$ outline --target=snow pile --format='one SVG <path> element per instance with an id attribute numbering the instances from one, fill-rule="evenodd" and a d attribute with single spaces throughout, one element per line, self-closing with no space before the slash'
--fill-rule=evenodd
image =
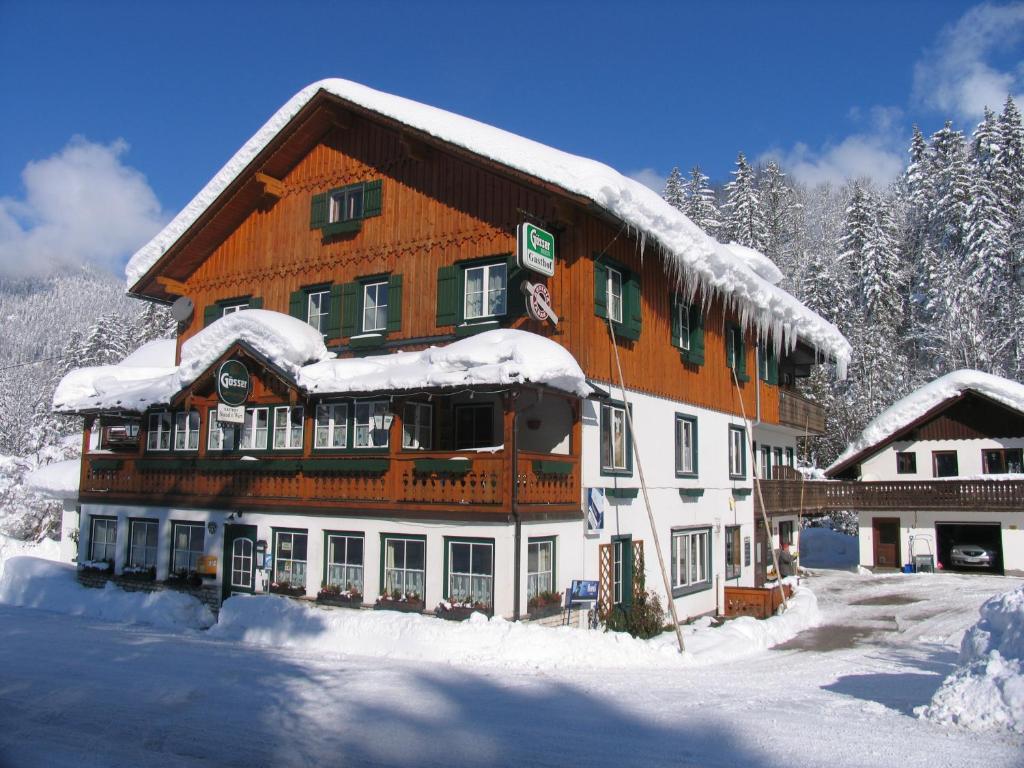
<path id="1" fill-rule="evenodd" d="M 37 542 L 25 541 L 0 534 L 0 579 L 2 579 L 6 562 L 16 557 L 29 556 L 50 561 L 59 562 L 61 558 L 59 541 L 47 538 Z"/>
<path id="2" fill-rule="evenodd" d="M 87 588 L 77 583 L 73 566 L 30 557 L 15 557 L 6 561 L 0 581 L 0 603 L 39 609 L 119 623 L 144 624 L 166 628 L 184 628 L 201 629 L 213 625 L 214 619 L 208 608 L 192 596 L 168 590 L 150 593 L 140 592 L 126 592 L 109 583 L 102 589 Z"/>
<path id="3" fill-rule="evenodd" d="M 836 359 L 842 377 L 852 349 L 838 329 L 750 267 L 747 259 L 714 240 L 655 192 L 599 162 L 569 154 L 503 130 L 446 111 L 340 79 L 326 79 L 307 86 L 278 110 L 169 224 L 131 258 L 125 270 L 130 288 L 136 284 L 182 235 L 249 166 L 262 151 L 321 90 L 363 108 L 557 186 L 572 194 L 585 196 L 639 234 L 641 246 L 650 238 L 662 252 L 670 271 L 693 292 L 700 286 L 706 294 L 717 293 L 739 309 L 744 322 L 754 322 L 762 333 L 771 331 L 777 343 L 795 344 L 797 337 Z"/>
<path id="4" fill-rule="evenodd" d="M 808 527 L 801 529 L 799 537 L 799 562 L 801 566 L 812 568 L 852 569 L 859 564 L 859 537 L 842 533 L 827 527 Z"/>
<path id="5" fill-rule="evenodd" d="M 520 330 L 498 329 L 456 341 L 444 347 L 434 347 L 418 352 L 399 352 L 389 355 L 326 361 L 302 368 L 298 380 L 300 386 L 313 393 L 363 392 L 420 388 L 464 386 L 478 384 L 502 384 L 525 383 L 544 384 L 585 397 L 593 390 L 586 384 L 584 373 L 575 359 L 565 348 L 548 338 Z"/>
<path id="6" fill-rule="evenodd" d="M 25 481 L 26 485 L 33 490 L 45 496 L 56 499 L 77 499 L 79 489 L 81 466 L 81 458 L 51 463 L 38 468 L 27 475 Z"/>
<path id="7" fill-rule="evenodd" d="M 743 617 L 716 629 L 706 621 L 683 628 L 688 653 L 679 655 L 674 633 L 665 633 L 651 640 L 640 640 L 623 633 L 588 632 L 566 627 L 553 628 L 512 622 L 475 613 L 467 622 L 450 622 L 425 616 L 384 611 L 327 609 L 277 596 L 234 596 L 223 604 L 218 624 L 209 631 L 211 636 L 263 646 L 294 649 L 314 653 L 347 654 L 414 661 L 538 669 L 655 668 L 723 662 L 757 652 L 789 639 L 803 629 L 816 625 L 819 619 L 815 596 L 807 589 L 797 589 L 788 612 L 764 621 Z"/>
<path id="8" fill-rule="evenodd" d="M 962 641 L 958 666 L 935 694 L 930 704 L 918 709 L 919 716 L 943 723 L 953 723 L 973 730 L 1010 732 L 1024 735 L 1024 586 L 989 599 L 980 609 L 981 620 L 967 631 Z"/>
<path id="9" fill-rule="evenodd" d="M 139 412 L 154 404 L 166 403 L 217 361 L 235 342 L 242 341 L 292 378 L 308 393 L 332 394 L 477 385 L 526 383 L 543 384 L 585 397 L 592 392 L 577 361 L 564 347 L 548 338 L 520 330 L 497 329 L 422 351 L 337 360 L 325 347 L 321 334 L 301 320 L 269 310 L 244 310 L 219 319 L 183 344 L 181 365 L 169 368 L 135 367 L 127 364 L 138 352 L 119 365 L 79 369 L 63 377 L 54 396 L 54 410 L 72 412 L 106 407 Z"/>
<path id="10" fill-rule="evenodd" d="M 734 255 L 743 260 L 748 267 L 762 278 L 773 285 L 780 283 L 784 278 L 784 274 L 769 257 L 753 249 L 735 242 L 730 242 L 724 247 Z"/>
<path id="11" fill-rule="evenodd" d="M 987 397 L 1008 407 L 1024 413 L 1024 385 L 1001 377 L 975 370 L 963 369 L 942 376 L 923 386 L 898 401 L 881 413 L 866 426 L 861 434 L 830 466 L 825 472 L 831 473 L 860 452 L 876 445 L 915 421 L 936 407 L 966 391 L 972 391 Z"/>

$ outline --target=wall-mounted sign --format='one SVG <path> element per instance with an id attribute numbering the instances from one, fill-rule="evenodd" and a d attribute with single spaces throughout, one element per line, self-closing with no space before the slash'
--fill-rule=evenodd
<path id="1" fill-rule="evenodd" d="M 598 581 L 594 580 L 573 580 L 571 584 L 570 595 L 570 603 L 596 601 L 598 594 Z"/>
<path id="2" fill-rule="evenodd" d="M 526 304 L 527 314 L 533 319 L 539 321 L 549 320 L 557 326 L 559 319 L 551 307 L 551 297 L 546 285 L 541 283 L 532 283 L 524 280 L 521 285 L 527 299 Z"/>
<path id="3" fill-rule="evenodd" d="M 251 386 L 251 377 L 245 365 L 239 360 L 231 359 L 222 363 L 217 373 L 217 391 L 220 401 L 229 406 L 242 406 L 248 398 Z"/>
<path id="4" fill-rule="evenodd" d="M 245 406 L 230 406 L 223 403 L 218 403 L 217 408 L 217 419 L 219 423 L 230 423 L 243 424 L 245 415 Z"/>
<path id="5" fill-rule="evenodd" d="M 553 234 L 531 223 L 523 223 L 517 226 L 517 258 L 520 266 L 547 276 L 553 276 L 555 271 L 555 238 Z"/>
<path id="6" fill-rule="evenodd" d="M 603 488 L 585 488 L 587 532 L 603 530 L 605 503 L 605 493 Z"/>

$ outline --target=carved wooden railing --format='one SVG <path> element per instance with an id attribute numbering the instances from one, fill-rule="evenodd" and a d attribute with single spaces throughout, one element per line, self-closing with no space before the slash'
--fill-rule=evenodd
<path id="1" fill-rule="evenodd" d="M 579 505 L 581 498 L 579 463 L 579 457 L 519 451 L 517 501 L 523 505 Z"/>
<path id="2" fill-rule="evenodd" d="M 993 480 L 983 480 L 869 481 L 821 481 L 777 480 L 763 481 L 760 487 L 767 513 L 795 512 L 802 508 L 805 513 L 840 511 L 898 511 L 902 510 L 967 511 L 991 511 L 1024 510 L 1024 481 Z M 760 500 L 755 493 L 755 503 L 759 508 Z"/>
<path id="3" fill-rule="evenodd" d="M 809 400 L 791 390 L 779 388 L 779 422 L 784 425 L 792 427 L 813 434 L 822 434 L 825 430 L 825 416 L 823 407 L 819 404 Z"/>

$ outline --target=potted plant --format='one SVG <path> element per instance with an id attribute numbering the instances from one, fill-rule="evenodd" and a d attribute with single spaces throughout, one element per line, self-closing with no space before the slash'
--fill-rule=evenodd
<path id="1" fill-rule="evenodd" d="M 436 617 L 452 621 L 465 621 L 474 613 L 479 612 L 489 616 L 492 610 L 491 606 L 482 602 L 464 601 L 442 601 L 437 607 L 434 612 Z"/>
<path id="2" fill-rule="evenodd" d="M 146 566 L 127 566 L 122 570 L 121 578 L 128 581 L 151 582 L 156 581 L 156 570 L 154 566 L 144 567 Z"/>
<path id="3" fill-rule="evenodd" d="M 377 598 L 374 607 L 375 610 L 390 610 L 404 612 L 411 612 L 418 613 L 423 611 L 425 606 L 422 597 L 419 593 L 412 591 L 403 593 L 401 590 L 395 589 L 390 593 L 386 593 Z"/>
<path id="4" fill-rule="evenodd" d="M 530 598 L 528 602 L 528 614 L 530 619 L 538 619 L 562 613 L 562 593 L 553 591 L 542 591 Z"/>
<path id="5" fill-rule="evenodd" d="M 114 562 L 110 559 L 105 560 L 87 561 L 83 561 L 79 563 L 78 567 L 80 571 L 92 574 L 113 575 Z"/>
<path id="6" fill-rule="evenodd" d="M 304 585 L 292 583 L 287 581 L 276 581 L 270 583 L 270 592 L 291 597 L 300 597 L 305 596 L 306 592 Z"/>
<path id="7" fill-rule="evenodd" d="M 361 591 L 349 582 L 343 589 L 340 585 L 324 583 L 317 595 L 316 599 L 318 603 L 328 605 L 343 607 L 358 608 L 362 606 L 363 595 Z"/>

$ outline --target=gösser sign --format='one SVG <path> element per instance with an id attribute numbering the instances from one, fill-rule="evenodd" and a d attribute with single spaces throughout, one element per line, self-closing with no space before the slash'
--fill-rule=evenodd
<path id="1" fill-rule="evenodd" d="M 217 391 L 220 401 L 228 406 L 236 407 L 244 404 L 248 398 L 251 385 L 250 375 L 244 364 L 239 360 L 231 359 L 224 362 L 217 371 Z"/>
<path id="2" fill-rule="evenodd" d="M 517 250 L 518 262 L 522 267 L 547 276 L 553 276 L 555 271 L 555 240 L 554 235 L 533 224 L 524 223 L 517 226 Z"/>

